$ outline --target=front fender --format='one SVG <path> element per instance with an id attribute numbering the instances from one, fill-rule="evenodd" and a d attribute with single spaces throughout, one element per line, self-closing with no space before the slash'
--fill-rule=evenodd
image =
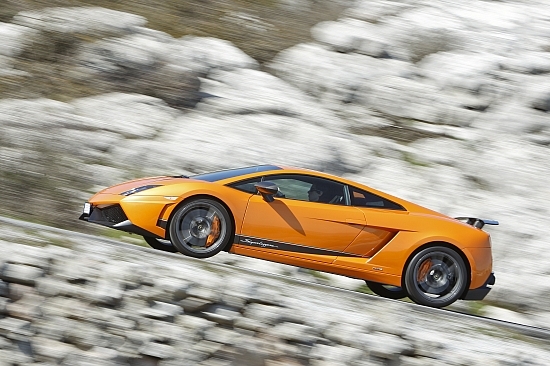
<path id="1" fill-rule="evenodd" d="M 244 216 L 249 198 L 253 195 L 231 188 L 212 184 L 212 188 L 202 186 L 190 187 L 183 193 L 179 192 L 175 189 L 170 189 L 165 192 L 164 197 L 169 197 L 172 199 L 171 204 L 165 206 L 158 218 L 161 222 L 167 223 L 174 212 L 182 203 L 194 197 L 210 197 L 219 201 L 227 207 L 234 220 L 235 226 L 235 234 L 240 234 Z"/>

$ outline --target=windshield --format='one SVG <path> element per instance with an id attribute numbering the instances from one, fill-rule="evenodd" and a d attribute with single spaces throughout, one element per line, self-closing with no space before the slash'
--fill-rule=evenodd
<path id="1" fill-rule="evenodd" d="M 281 168 L 277 166 L 271 165 L 260 165 L 256 166 L 246 167 L 241 168 L 231 169 L 201 174 L 190 176 L 191 179 L 213 182 L 225 179 L 248 174 L 258 172 L 273 170 L 280 170 Z"/>

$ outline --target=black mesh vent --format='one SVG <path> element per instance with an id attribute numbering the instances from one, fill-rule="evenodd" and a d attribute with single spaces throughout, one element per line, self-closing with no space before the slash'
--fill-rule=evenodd
<path id="1" fill-rule="evenodd" d="M 128 219 L 127 218 L 121 207 L 119 205 L 116 205 L 101 209 L 101 211 L 106 221 L 116 224 L 124 221 Z"/>

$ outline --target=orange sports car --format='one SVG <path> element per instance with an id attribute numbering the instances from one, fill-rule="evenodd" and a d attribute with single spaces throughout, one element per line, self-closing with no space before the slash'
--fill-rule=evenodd
<path id="1" fill-rule="evenodd" d="M 481 229 L 486 224 L 499 224 L 495 221 L 475 218 L 453 218 L 349 180 L 315 171 L 270 165 L 261 165 L 189 176 L 168 176 L 138 179 L 102 190 L 85 203 L 81 219 L 116 229 L 141 235 L 152 248 L 199 258 L 206 258 L 223 251 L 343 275 L 364 280 L 372 291 L 381 296 L 395 299 L 408 297 L 417 303 L 433 307 L 444 307 L 459 299 L 480 300 L 486 296 L 494 282 L 490 235 Z"/>

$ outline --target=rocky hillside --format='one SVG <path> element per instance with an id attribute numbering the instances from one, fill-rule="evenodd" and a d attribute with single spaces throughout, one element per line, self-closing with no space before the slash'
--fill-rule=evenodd
<path id="1" fill-rule="evenodd" d="M 540 366 L 546 365 L 550 356 L 549 331 L 513 327 L 449 312 L 318 285 L 288 277 L 241 269 L 235 264 L 240 258 L 226 253 L 204 261 L 116 242 L 93 236 L 72 233 L 0 218 L 0 234 L 10 236 L 10 240 L 0 240 L 0 252 L 14 252 L 8 259 L 0 258 L 0 365 L 47 365 L 86 366 L 94 365 L 169 366 L 191 365 L 212 366 L 354 366 L 509 365 L 514 364 Z M 219 264 L 220 258 L 228 264 Z"/>
<path id="2" fill-rule="evenodd" d="M 550 4 L 543 0 L 507 1 L 373 1 L 341 2 L 341 13 L 315 11 L 322 1 L 257 1 L 254 6 L 285 10 L 289 23 L 286 29 L 283 16 L 272 17 L 254 7 L 242 7 L 216 15 L 220 25 L 229 24 L 236 33 L 173 31 L 183 15 L 163 29 L 154 9 L 142 5 L 121 10 L 93 7 L 22 8 L 14 2 L 4 9 L 0 32 L 0 148 L 0 213 L 72 228 L 83 200 L 96 190 L 119 181 L 145 175 L 185 173 L 268 162 L 295 165 L 340 174 L 453 216 L 472 215 L 498 219 L 502 225 L 492 229 L 497 285 L 484 304 L 495 304 L 548 320 L 550 287 L 550 266 L 546 222 L 550 213 L 548 177 L 550 134 Z M 308 14 L 315 25 L 283 46 L 271 42 L 296 24 L 290 14 Z M 187 2 L 217 11 L 227 5 L 247 2 Z"/>

